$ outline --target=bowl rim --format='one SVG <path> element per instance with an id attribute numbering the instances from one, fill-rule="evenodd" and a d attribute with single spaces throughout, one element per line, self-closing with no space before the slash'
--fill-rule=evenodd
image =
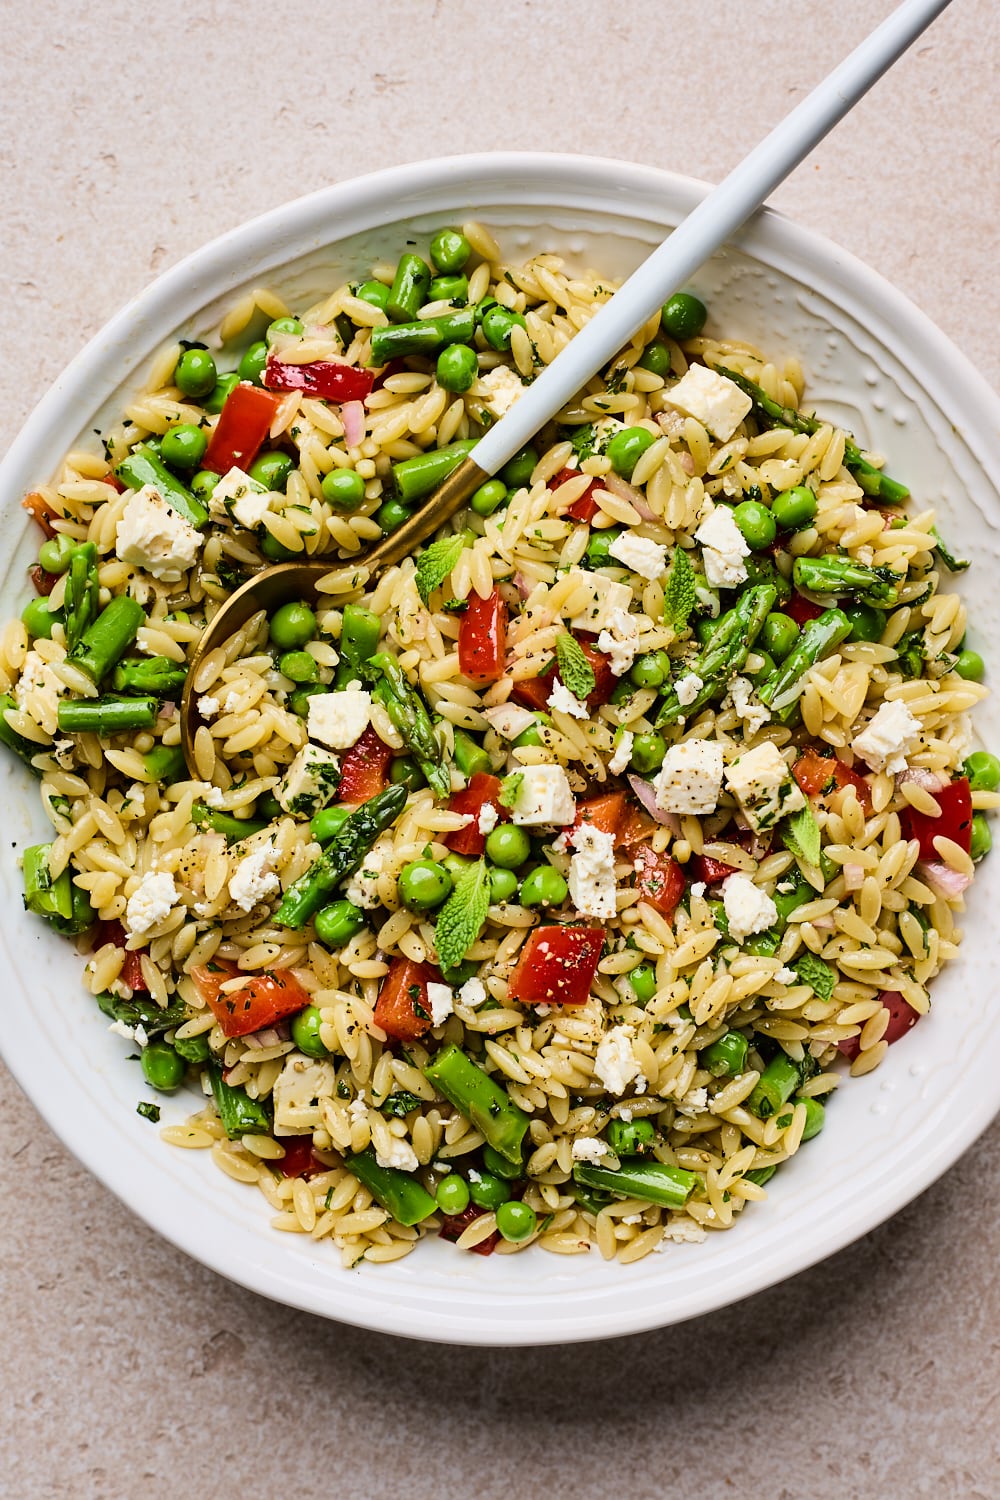
<path id="1" fill-rule="evenodd" d="M 21 1028 L 0 1033 L 0 1050 L 26 1096 L 71 1152 L 130 1209 L 178 1248 L 234 1282 L 293 1307 L 377 1331 L 434 1341 L 495 1346 L 535 1345 L 610 1337 L 653 1329 L 731 1304 L 812 1266 L 884 1221 L 930 1185 L 985 1130 L 1000 1106 L 1000 1076 L 993 1095 L 976 1093 L 946 1123 L 934 1149 L 881 1181 L 881 1189 L 819 1234 L 744 1269 L 720 1287 L 690 1291 L 666 1311 L 642 1297 L 596 1297 L 593 1306 L 574 1302 L 573 1316 L 540 1327 L 531 1322 L 531 1297 L 519 1316 L 503 1297 L 474 1315 L 462 1307 L 460 1317 L 397 1299 L 381 1267 L 371 1276 L 344 1277 L 334 1260 L 329 1295 L 318 1298 L 312 1285 L 295 1277 L 296 1257 L 265 1257 L 244 1265 L 224 1238 L 203 1230 L 198 1213 L 173 1215 L 173 1194 L 135 1196 L 136 1170 L 146 1163 L 107 1123 L 81 1139 L 77 1100 L 69 1089 L 38 1089 L 38 1021 Z M 266 270 L 345 236 L 330 234 L 330 223 L 358 214 L 373 228 L 388 201 L 395 219 L 416 211 L 448 210 L 447 202 L 420 202 L 420 192 L 455 201 L 457 185 L 473 202 L 487 191 L 493 204 L 549 203 L 555 210 L 592 212 L 608 205 L 625 217 L 674 223 L 710 190 L 710 185 L 670 171 L 604 157 L 537 152 L 497 152 L 440 157 L 391 167 L 319 189 L 230 229 L 166 270 L 114 315 L 69 363 L 32 411 L 0 465 L 0 492 L 15 495 L 32 481 L 29 466 L 72 417 L 73 404 L 90 382 L 105 387 L 111 354 L 129 347 L 139 330 L 156 330 L 154 346 L 198 310 L 245 279 L 249 265 Z M 773 209 L 763 208 L 730 243 L 775 269 L 797 274 L 809 260 L 821 267 L 825 287 L 877 304 L 882 342 L 919 352 L 921 367 L 935 370 L 934 384 L 921 381 L 936 406 L 955 426 L 979 426 L 995 442 L 1000 429 L 1000 400 L 974 366 L 906 296 L 848 251 Z M 96 409 L 89 395 L 79 409 Z M 528 189 L 546 198 L 525 198 Z"/>

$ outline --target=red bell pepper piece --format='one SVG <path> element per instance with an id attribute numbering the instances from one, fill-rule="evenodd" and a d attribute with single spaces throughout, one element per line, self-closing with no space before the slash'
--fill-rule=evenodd
<path id="1" fill-rule="evenodd" d="M 241 383 L 233 388 L 225 402 L 202 462 L 203 468 L 224 476 L 233 466 L 246 470 L 253 461 L 269 434 L 271 425 L 282 398 L 249 383 Z"/>
<path id="2" fill-rule="evenodd" d="M 793 592 L 790 598 L 784 603 L 779 606 L 780 610 L 794 620 L 800 627 L 806 623 L 819 617 L 824 611 L 824 607 L 814 603 L 797 592 Z"/>
<path id="3" fill-rule="evenodd" d="M 495 589 L 485 600 L 474 591 L 470 595 L 460 620 L 458 641 L 459 663 L 461 672 L 472 681 L 480 683 L 493 683 L 503 675 L 508 621 L 508 607 L 499 590 Z"/>
<path id="4" fill-rule="evenodd" d="M 577 641 L 594 672 L 595 687 L 585 700 L 589 708 L 598 708 L 609 701 L 618 681 L 611 670 L 611 658 L 594 647 L 589 639 L 576 636 Z M 557 667 L 533 677 L 515 682 L 512 692 L 514 700 L 535 711 L 542 711 L 547 707 L 549 697 L 556 682 L 562 681 Z"/>
<path id="5" fill-rule="evenodd" d="M 685 876 L 680 866 L 671 856 L 655 853 L 649 846 L 640 846 L 635 851 L 636 885 L 643 899 L 666 917 L 670 917 L 679 903 L 685 887 Z"/>
<path id="6" fill-rule="evenodd" d="M 618 836 L 618 841 L 623 847 L 628 848 L 648 840 L 656 828 L 655 822 L 640 807 L 628 804 Z"/>
<path id="7" fill-rule="evenodd" d="M 556 682 L 560 680 L 556 671 L 547 671 L 540 675 L 515 681 L 511 695 L 514 701 L 536 712 L 543 712 L 547 709 L 549 696 Z"/>
<path id="8" fill-rule="evenodd" d="M 730 875 L 736 872 L 736 867 L 704 855 L 694 855 L 690 862 L 692 876 L 695 882 L 700 881 L 707 885 L 713 885 L 721 883 Z"/>
<path id="9" fill-rule="evenodd" d="M 224 993 L 221 988 L 224 983 L 240 974 L 236 965 L 228 961 L 213 959 L 207 965 L 197 966 L 190 973 L 200 994 L 212 1012 L 227 1037 L 243 1036 L 272 1026 L 278 1021 L 298 1013 L 310 1004 L 310 995 L 289 970 L 276 969 L 250 975 L 246 985 L 234 992 Z"/>
<path id="10" fill-rule="evenodd" d="M 576 818 L 571 830 L 569 841 L 572 842 L 572 836 L 584 823 L 606 833 L 612 834 L 618 842 L 625 814 L 627 797 L 625 792 L 621 791 L 577 803 Z"/>
<path id="11" fill-rule="evenodd" d="M 484 1210 L 470 1203 L 460 1215 L 443 1217 L 439 1233 L 441 1238 L 450 1242 L 456 1242 L 471 1223 L 483 1216 Z M 477 1244 L 471 1247 L 472 1252 L 481 1255 L 488 1255 L 492 1253 L 499 1239 L 499 1233 L 495 1231 Z"/>
<path id="12" fill-rule="evenodd" d="M 508 821 L 511 813 L 499 803 L 501 781 L 490 773 L 476 772 L 471 777 L 466 787 L 452 795 L 447 810 L 471 816 L 472 821 L 464 827 L 446 834 L 442 840 L 448 848 L 459 854 L 479 858 L 484 854 L 486 836 L 478 830 L 479 813 L 484 805 L 491 804 L 496 807 L 499 821 Z"/>
<path id="13" fill-rule="evenodd" d="M 278 1164 L 282 1175 L 286 1178 L 306 1177 L 318 1172 L 329 1170 L 326 1164 L 319 1160 L 313 1153 L 313 1140 L 311 1135 L 281 1137 L 285 1154 Z"/>
<path id="14" fill-rule="evenodd" d="M 941 810 L 940 817 L 930 817 L 910 806 L 899 815 L 905 838 L 919 840 L 921 859 L 935 861 L 941 858 L 932 841 L 939 836 L 944 836 L 957 844 L 968 854 L 971 847 L 972 819 L 971 793 L 968 778 L 963 777 L 955 779 L 942 789 L 931 794 Z"/>
<path id="15" fill-rule="evenodd" d="M 426 963 L 417 963 L 404 957 L 397 957 L 391 961 L 388 973 L 382 981 L 373 1012 L 375 1022 L 390 1037 L 402 1042 L 415 1041 L 427 1032 L 432 1025 L 431 1008 L 427 993 L 428 982 L 442 982 L 438 968 Z"/>
<path id="16" fill-rule="evenodd" d="M 543 926 L 535 929 L 528 937 L 509 982 L 509 998 L 525 1005 L 547 1004 L 582 1005 L 589 999 L 591 985 L 603 951 L 604 934 L 601 929 L 577 927 Z"/>
<path id="17" fill-rule="evenodd" d="M 898 991 L 881 991 L 879 997 L 881 1003 L 889 1012 L 890 1018 L 883 1037 L 890 1045 L 915 1026 L 921 1015 L 912 1008 Z M 860 1034 L 837 1043 L 838 1050 L 852 1061 L 860 1052 Z"/>
<path id="18" fill-rule="evenodd" d="M 341 764 L 341 778 L 338 790 L 338 801 L 345 803 L 364 803 L 388 786 L 388 769 L 394 756 L 394 751 L 380 739 L 373 727 L 368 726 L 357 742 L 344 754 Z"/>
<path id="19" fill-rule="evenodd" d="M 792 774 L 799 786 L 809 797 L 826 796 L 849 785 L 854 786 L 861 806 L 868 813 L 871 809 L 871 795 L 870 786 L 863 776 L 834 756 L 825 756 L 809 745 L 803 751 L 792 767 Z"/>
<path id="20" fill-rule="evenodd" d="M 27 493 L 21 503 L 23 508 L 27 510 L 39 524 L 47 538 L 53 538 L 56 534 L 51 522 L 58 517 L 58 513 L 40 493 L 35 491 Z"/>
<path id="21" fill-rule="evenodd" d="M 599 506 L 592 496 L 597 483 L 594 478 L 580 497 L 561 514 L 588 525 L 593 519 Z M 550 482 L 549 489 L 554 490 L 569 480 L 577 477 L 580 471 L 563 467 Z"/>
<path id="22" fill-rule="evenodd" d="M 36 564 L 28 572 L 37 595 L 48 598 L 58 580 L 58 575 L 47 572 L 42 566 Z"/>
<path id="23" fill-rule="evenodd" d="M 336 403 L 358 400 L 364 401 L 373 389 L 376 375 L 371 371 L 336 361 L 317 361 L 305 364 L 286 363 L 272 352 L 268 356 L 263 377 L 264 388 L 284 392 L 302 389 L 307 395 Z"/>

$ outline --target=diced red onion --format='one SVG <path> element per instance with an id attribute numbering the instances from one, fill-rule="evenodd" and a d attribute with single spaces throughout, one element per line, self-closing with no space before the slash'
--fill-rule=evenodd
<path id="1" fill-rule="evenodd" d="M 655 521 L 659 519 L 650 508 L 641 492 L 616 474 L 610 472 L 598 479 L 598 484 L 610 493 L 632 505 L 644 521 Z"/>
<path id="2" fill-rule="evenodd" d="M 359 401 L 351 401 L 343 404 L 341 411 L 345 441 L 348 447 L 359 446 L 364 439 L 365 431 L 365 409 L 363 403 Z"/>
<path id="3" fill-rule="evenodd" d="M 531 593 L 533 588 L 532 581 L 519 571 L 513 575 L 513 582 L 522 600 L 527 600 Z"/>
<path id="4" fill-rule="evenodd" d="M 917 869 L 934 889 L 947 899 L 954 899 L 962 895 L 972 882 L 972 877 L 952 868 L 943 862 L 935 861 L 924 861 L 917 864 Z"/>
<path id="5" fill-rule="evenodd" d="M 897 786 L 907 781 L 917 785 L 933 794 L 942 790 L 948 785 L 948 779 L 938 774 L 925 768 L 909 768 L 897 776 Z"/>
<path id="6" fill-rule="evenodd" d="M 651 783 L 636 775 L 630 774 L 627 779 L 637 799 L 646 812 L 658 823 L 669 828 L 675 837 L 680 835 L 680 821 L 676 814 L 664 811 L 657 803 L 655 790 Z"/>
<path id="7" fill-rule="evenodd" d="M 854 863 L 846 863 L 843 867 L 845 889 L 851 891 L 860 890 L 863 885 L 865 877 L 865 869 L 862 865 Z"/>

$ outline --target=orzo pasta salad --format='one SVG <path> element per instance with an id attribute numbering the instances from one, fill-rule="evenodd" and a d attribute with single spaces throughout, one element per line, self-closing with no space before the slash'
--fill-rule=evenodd
<path id="1" fill-rule="evenodd" d="M 190 1094 L 189 1119 L 162 1129 L 171 1146 L 209 1149 L 221 1170 L 264 1193 L 277 1228 L 333 1241 L 347 1264 L 396 1260 L 429 1233 L 479 1253 L 588 1250 L 625 1261 L 730 1227 L 778 1169 L 824 1127 L 826 1102 L 847 1073 L 867 1073 L 929 1009 L 932 977 L 956 952 L 962 897 L 991 841 L 985 814 L 1000 802 L 1000 761 L 971 745 L 969 712 L 985 691 L 950 574 L 960 569 L 924 507 L 847 433 L 812 414 L 799 364 L 726 337 L 693 294 L 681 294 L 417 555 L 360 588 L 357 556 L 405 520 L 611 293 L 606 281 L 570 274 L 556 253 L 509 265 L 484 227 L 470 223 L 334 289 L 308 309 L 256 289 L 225 318 L 213 342 L 171 346 L 95 452 L 74 452 L 25 502 L 43 531 L 31 603 L 2 631 L 0 739 L 36 773 L 52 839 L 22 851 L 26 907 L 78 944 L 88 991 L 153 1090 L 138 1109 L 157 1120 L 156 1092 Z M 180 751 L 179 699 L 202 629 L 235 588 L 263 564 L 329 557 L 317 594 L 256 615 L 197 664 L 194 768 Z"/>

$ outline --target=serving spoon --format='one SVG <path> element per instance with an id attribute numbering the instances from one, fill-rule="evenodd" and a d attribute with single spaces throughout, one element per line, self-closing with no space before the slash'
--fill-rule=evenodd
<path id="1" fill-rule="evenodd" d="M 217 612 L 201 637 L 186 676 L 180 712 L 181 743 L 187 767 L 195 777 L 194 740 L 200 719 L 194 682 L 203 659 L 261 609 L 269 614 L 288 598 L 317 598 L 319 580 L 331 573 L 349 571 L 355 591 L 407 556 L 466 503 L 479 486 L 499 471 L 634 335 L 669 297 L 762 205 L 767 197 L 945 9 L 951 0 L 905 0 L 779 123 L 669 235 L 534 381 L 507 413 L 478 440 L 473 450 L 418 510 L 375 547 L 355 557 L 288 562 L 265 568 L 242 584 Z"/>

